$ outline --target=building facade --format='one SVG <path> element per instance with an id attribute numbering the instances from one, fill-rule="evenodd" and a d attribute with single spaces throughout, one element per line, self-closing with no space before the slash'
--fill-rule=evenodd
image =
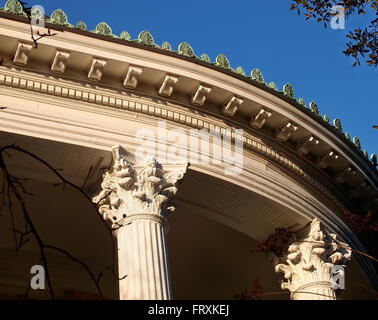
<path id="1" fill-rule="evenodd" d="M 343 130 L 340 119 L 331 120 L 322 116 L 316 103 L 296 98 L 292 85 L 286 84 L 281 91 L 273 82 L 267 83 L 257 68 L 248 77 L 240 66 L 234 70 L 223 53 L 212 62 L 206 54 L 198 56 L 187 42 L 181 43 L 176 52 L 167 41 L 158 46 L 149 31 L 142 31 L 134 41 L 126 30 L 117 37 L 106 22 L 99 23 L 94 31 L 88 30 L 84 22 L 71 24 L 62 10 L 55 10 L 44 22 L 44 27 L 35 26 L 44 37 L 39 38 L 25 10 L 17 0 L 9 0 L 0 12 L 0 147 L 18 145 L 2 151 L 8 174 L 21 179 L 28 178 L 22 185 L 35 195 L 21 194 L 47 250 L 49 272 L 56 299 L 98 298 L 97 282 L 104 297 L 111 299 L 232 299 L 233 295 L 251 286 L 254 278 L 259 277 L 265 293 L 276 293 L 260 297 L 267 299 L 336 299 L 336 294 L 345 299 L 373 299 L 378 285 L 375 266 L 367 254 L 376 244 L 361 236 L 344 212 L 377 212 L 378 179 L 375 156 L 362 151 L 357 136 L 352 140 Z M 32 234 L 20 250 L 14 250 L 19 240 L 9 226 L 24 224 L 21 204 L 13 196 L 13 223 L 9 205 L 2 209 L 0 296 L 6 299 L 22 296 L 32 277 L 30 266 L 41 264 L 40 247 Z M 280 257 L 249 251 L 274 233 L 276 228 L 288 228 L 296 239 Z M 83 265 L 48 245 L 59 247 L 84 262 L 101 281 L 93 281 Z M 332 278 L 341 274 L 345 265 L 345 289 L 335 290 Z M 27 295 L 40 299 L 50 298 L 49 290 L 29 290 Z M 74 185 L 63 183 L 57 172 Z M 2 178 L 8 178 L 2 169 Z"/>

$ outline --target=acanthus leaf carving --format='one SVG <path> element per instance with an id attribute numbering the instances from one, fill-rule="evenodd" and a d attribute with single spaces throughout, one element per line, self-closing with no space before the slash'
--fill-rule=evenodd
<path id="1" fill-rule="evenodd" d="M 306 287 L 309 292 L 304 292 L 308 294 L 312 291 L 310 288 L 312 284 L 315 286 L 323 286 L 327 283 L 331 289 L 332 274 L 332 270 L 335 265 L 341 265 L 344 267 L 347 261 L 351 259 L 352 251 L 349 245 L 338 240 L 336 235 L 328 232 L 324 229 L 320 220 L 316 218 L 312 221 L 308 235 L 302 240 L 297 239 L 289 246 L 285 255 L 281 258 L 275 257 L 275 269 L 276 273 L 283 273 L 284 279 L 281 284 L 281 288 L 289 290 L 292 294 Z"/>
<path id="2" fill-rule="evenodd" d="M 103 180 L 101 185 L 102 191 L 96 196 L 92 200 L 98 207 L 100 213 L 105 220 L 111 220 L 113 228 L 120 228 L 127 217 L 138 215 L 150 215 L 165 219 L 174 212 L 175 207 L 169 203 L 178 190 L 178 185 L 184 176 L 189 164 L 173 166 L 173 170 L 167 171 L 153 158 L 147 160 L 145 165 L 132 165 L 126 158 L 126 154 L 124 150 L 121 146 L 117 145 L 113 147 L 113 165 L 112 169 L 105 172 L 103 176 Z"/>

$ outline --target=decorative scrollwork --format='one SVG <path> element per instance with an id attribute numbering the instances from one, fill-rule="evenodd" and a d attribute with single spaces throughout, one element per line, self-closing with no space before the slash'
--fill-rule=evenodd
<path id="1" fill-rule="evenodd" d="M 186 42 L 184 42 L 180 44 L 178 48 L 178 53 L 184 55 L 184 56 L 193 57 L 195 56 L 192 47 Z"/>
<path id="2" fill-rule="evenodd" d="M 312 112 L 319 116 L 321 116 L 320 113 L 319 109 L 316 103 L 317 102 L 311 101 L 309 105 Z"/>
<path id="3" fill-rule="evenodd" d="M 50 22 L 58 25 L 67 26 L 69 25 L 67 16 L 63 10 L 59 9 L 57 9 L 52 13 L 50 18 Z"/>
<path id="4" fill-rule="evenodd" d="M 265 83 L 264 78 L 261 72 L 258 68 L 256 68 L 251 71 L 251 76 L 252 80 L 254 80 L 260 83 Z"/>
<path id="5" fill-rule="evenodd" d="M 26 16 L 26 14 L 23 10 L 23 8 L 21 4 L 18 0 L 8 0 L 5 5 L 4 8 L 5 11 L 13 14 L 22 15 Z"/>
<path id="6" fill-rule="evenodd" d="M 105 36 L 113 37 L 113 35 L 111 27 L 105 22 L 101 22 L 96 26 L 95 33 Z"/>
<path id="7" fill-rule="evenodd" d="M 294 90 L 291 84 L 289 83 L 288 83 L 284 85 L 283 89 L 284 95 L 285 95 L 290 98 L 292 99 L 296 99 L 295 98 Z"/>
<path id="8" fill-rule="evenodd" d="M 335 120 L 334 118 L 334 126 L 338 131 L 343 132 L 341 123 L 340 119 L 336 118 Z"/>
<path id="9" fill-rule="evenodd" d="M 165 41 L 162 45 L 162 49 L 170 51 L 172 51 L 172 47 L 169 42 Z"/>
<path id="10" fill-rule="evenodd" d="M 201 60 L 206 62 L 209 63 L 211 62 L 210 58 L 207 54 L 203 53 L 201 56 Z"/>
<path id="11" fill-rule="evenodd" d="M 223 68 L 227 69 L 231 69 L 230 63 L 226 56 L 223 54 L 221 54 L 216 57 L 216 65 Z"/>
<path id="12" fill-rule="evenodd" d="M 83 21 L 79 21 L 76 25 L 76 28 L 81 30 L 85 31 L 87 30 L 87 26 L 86 25 Z"/>
<path id="13" fill-rule="evenodd" d="M 131 38 L 130 34 L 126 31 L 122 31 L 120 35 L 120 38 L 123 40 L 130 41 L 131 39 Z"/>
<path id="14" fill-rule="evenodd" d="M 146 45 L 151 45 L 151 46 L 155 45 L 153 36 L 152 36 L 150 32 L 146 30 L 145 30 L 140 33 L 139 33 L 138 37 L 138 41 Z"/>

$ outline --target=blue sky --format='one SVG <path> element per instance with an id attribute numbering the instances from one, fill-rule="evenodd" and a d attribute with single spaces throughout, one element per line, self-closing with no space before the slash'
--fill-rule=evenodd
<path id="1" fill-rule="evenodd" d="M 346 42 L 345 36 L 349 30 L 368 23 L 372 15 L 350 17 L 345 23 L 346 30 L 324 29 L 323 25 L 311 20 L 306 22 L 303 16 L 298 16 L 296 12 L 290 10 L 291 0 L 276 0 L 192 1 L 154 0 L 135 1 L 43 0 L 36 0 L 36 2 L 28 1 L 29 5 L 43 5 L 48 16 L 57 8 L 64 10 L 71 24 L 75 24 L 82 19 L 92 31 L 100 21 L 108 22 L 116 36 L 126 29 L 134 40 L 142 30 L 149 30 L 158 44 L 168 41 L 176 51 L 180 42 L 186 41 L 191 45 L 197 55 L 207 53 L 213 62 L 218 54 L 222 53 L 226 55 L 234 68 L 240 65 L 248 74 L 255 66 L 261 70 L 266 82 L 274 81 L 280 89 L 287 81 L 293 85 L 296 97 L 303 97 L 307 103 L 316 101 L 322 114 L 328 114 L 331 120 L 337 117 L 341 119 L 344 132 L 349 132 L 352 137 L 359 136 L 363 149 L 367 149 L 369 154 L 378 152 L 378 130 L 373 130 L 372 125 L 378 125 L 378 69 L 363 64 L 359 67 L 352 68 L 353 60 L 341 54 Z M 6 1 L 1 0 L 2 7 Z"/>

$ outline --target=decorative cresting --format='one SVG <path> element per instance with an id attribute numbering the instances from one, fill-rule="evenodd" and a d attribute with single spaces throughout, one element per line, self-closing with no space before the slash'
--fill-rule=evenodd
<path id="1" fill-rule="evenodd" d="M 180 44 L 178 48 L 178 53 L 189 57 L 193 57 L 195 56 L 194 52 L 192 48 L 187 42 L 184 42 Z"/>
<path id="2" fill-rule="evenodd" d="M 308 236 L 302 240 L 297 240 L 289 246 L 288 251 L 283 258 L 275 258 L 275 272 L 284 274 L 284 279 L 281 285 L 281 289 L 286 289 L 290 291 L 292 300 L 335 300 L 336 296 L 333 287 L 336 283 L 332 279 L 336 272 L 332 269 L 337 265 L 344 267 L 346 262 L 351 259 L 351 248 L 346 244 L 339 241 L 336 235 L 325 231 L 320 220 L 316 218 L 312 222 Z M 342 276 L 340 268 L 337 273 Z"/>
<path id="3" fill-rule="evenodd" d="M 78 23 L 77 21 L 76 28 L 84 31 L 88 30 L 87 29 L 87 25 L 84 23 L 86 22 L 80 21 Z"/>
<path id="4" fill-rule="evenodd" d="M 68 19 L 64 11 L 60 9 L 56 9 L 51 15 L 49 23 L 50 22 L 59 25 L 65 26 L 69 26 Z"/>
<path id="5" fill-rule="evenodd" d="M 105 172 L 101 186 L 103 190 L 92 200 L 97 204 L 100 213 L 105 220 L 111 221 L 117 240 L 117 244 L 119 279 L 119 295 L 121 300 L 166 300 L 172 298 L 166 240 L 166 219 L 176 209 L 169 203 L 177 191 L 178 185 L 184 176 L 188 165 L 170 165 L 164 168 L 153 158 L 147 161 L 146 165 L 132 165 L 126 158 L 126 151 L 116 144 L 113 148 L 113 166 L 111 170 Z"/>
<path id="6" fill-rule="evenodd" d="M 95 31 L 95 33 L 106 36 L 113 37 L 114 37 L 112 30 L 109 25 L 105 22 L 101 22 L 96 26 Z"/>
<path id="7" fill-rule="evenodd" d="M 254 80 L 260 83 L 265 83 L 264 78 L 261 72 L 258 68 L 256 68 L 251 71 L 251 76 L 252 80 Z"/>
<path id="8" fill-rule="evenodd" d="M 283 89 L 284 95 L 285 95 L 290 98 L 293 99 L 295 99 L 295 96 L 293 88 L 291 84 L 289 83 L 288 83 L 284 85 Z"/>
<path id="9" fill-rule="evenodd" d="M 150 32 L 146 30 L 145 30 L 141 32 L 140 32 L 138 36 L 138 41 L 143 44 L 153 46 L 155 45 L 153 36 L 152 36 Z"/>
<path id="10" fill-rule="evenodd" d="M 150 215 L 155 216 L 163 221 L 175 210 L 174 206 L 168 204 L 172 197 L 176 194 L 178 185 L 187 170 L 187 165 L 172 166 L 176 170 L 170 171 L 164 171 L 161 165 L 154 158 L 148 159 L 145 165 L 133 165 L 125 158 L 126 154 L 125 150 L 121 146 L 117 145 L 112 147 L 113 153 L 113 169 L 105 172 L 103 176 L 102 191 L 92 200 L 99 206 L 99 211 L 105 220 L 110 220 L 114 229 L 121 227 L 126 220 L 129 221 L 133 215 Z"/>
<path id="11" fill-rule="evenodd" d="M 216 65 L 222 68 L 228 69 L 231 70 L 230 62 L 224 54 L 221 54 L 216 57 Z"/>
<path id="12" fill-rule="evenodd" d="M 26 14 L 23 10 L 21 3 L 17 0 L 8 0 L 5 5 L 4 9 L 5 11 L 13 14 L 22 15 L 26 16 Z"/>

